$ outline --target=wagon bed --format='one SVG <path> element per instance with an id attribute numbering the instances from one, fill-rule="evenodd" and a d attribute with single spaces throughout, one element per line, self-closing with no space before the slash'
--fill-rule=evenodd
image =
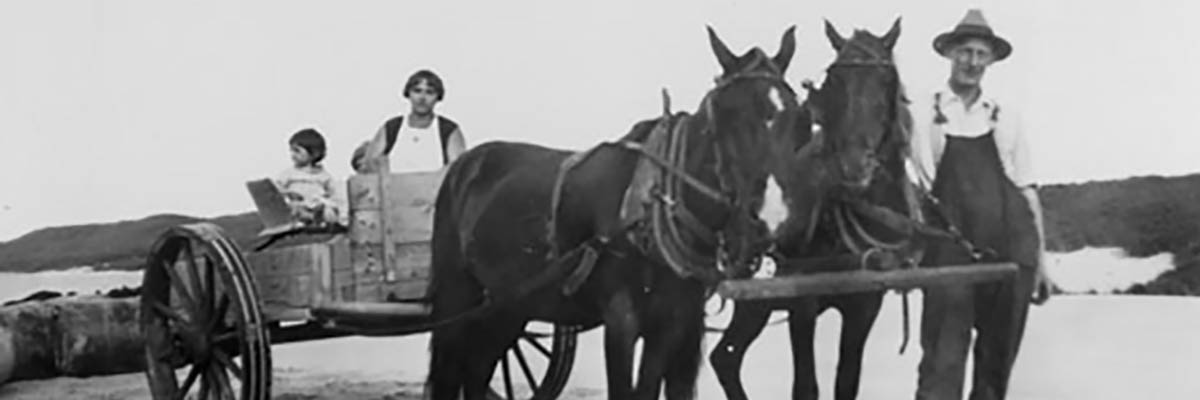
<path id="1" fill-rule="evenodd" d="M 343 229 L 280 228 L 267 225 L 269 247 L 245 254 L 215 225 L 206 222 L 172 227 L 153 245 L 143 280 L 141 324 L 146 337 L 147 377 L 155 400 L 183 398 L 190 395 L 203 399 L 270 399 L 271 373 L 270 345 L 350 335 L 401 335 L 428 331 L 434 324 L 426 294 L 429 284 L 433 208 L 443 171 L 421 173 L 357 175 L 347 181 L 349 224 Z M 554 398 L 562 391 L 573 365 L 577 335 L 581 327 L 532 322 L 499 364 L 492 388 L 496 398 Z M 264 221 L 279 214 L 281 195 L 251 190 Z"/>

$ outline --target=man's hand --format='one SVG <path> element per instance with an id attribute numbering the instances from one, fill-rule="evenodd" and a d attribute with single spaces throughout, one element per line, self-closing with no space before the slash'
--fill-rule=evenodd
<path id="1" fill-rule="evenodd" d="M 1035 305 L 1042 305 L 1048 301 L 1051 296 L 1053 286 L 1053 282 L 1045 272 L 1044 256 L 1039 256 L 1039 264 L 1035 272 L 1031 302 Z"/>

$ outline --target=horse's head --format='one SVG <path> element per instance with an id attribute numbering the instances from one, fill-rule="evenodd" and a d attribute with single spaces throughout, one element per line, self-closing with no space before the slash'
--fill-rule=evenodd
<path id="1" fill-rule="evenodd" d="M 888 146 L 902 145 L 905 141 L 899 133 L 891 134 L 901 119 L 904 107 L 903 94 L 897 70 L 893 61 L 892 50 L 900 34 L 900 19 L 896 19 L 890 30 L 882 38 L 864 30 L 856 30 L 849 39 L 843 38 L 827 20 L 825 24 L 826 35 L 837 54 L 835 61 L 827 68 L 825 80 L 819 89 L 814 88 L 806 103 L 814 123 L 820 126 L 820 136 L 824 155 L 828 158 L 830 176 L 843 188 L 852 192 L 864 190 L 869 186 Z"/>
<path id="2" fill-rule="evenodd" d="M 795 93 L 783 78 L 795 49 L 794 26 L 784 33 L 779 50 L 773 57 L 756 47 L 737 57 L 733 54 L 712 29 L 708 29 L 711 47 L 723 71 L 716 81 L 717 85 L 705 97 L 698 117 L 707 121 L 706 138 L 712 145 L 695 148 L 706 153 L 689 158 L 689 168 L 694 171 L 709 171 L 701 174 L 714 181 L 728 199 L 724 212 L 705 212 L 710 215 L 723 215 L 720 229 L 722 260 L 727 275 L 742 275 L 750 268 L 769 243 L 770 232 L 758 215 L 762 205 L 768 177 L 771 172 L 774 143 L 769 133 L 783 111 L 799 107 Z"/>
<path id="3" fill-rule="evenodd" d="M 880 37 L 859 29 L 850 39 L 843 38 L 832 25 L 826 22 L 826 34 L 837 55 L 819 89 L 806 84 L 810 94 L 803 107 L 783 112 L 771 133 L 779 145 L 776 150 L 774 176 L 782 192 L 788 216 L 775 230 L 777 251 L 786 254 L 805 250 L 817 224 L 820 210 L 827 196 L 836 193 L 852 195 L 874 203 L 902 205 L 898 182 L 904 178 L 904 159 L 911 122 L 901 83 L 892 58 L 892 50 L 900 33 L 899 18 L 888 33 Z"/>

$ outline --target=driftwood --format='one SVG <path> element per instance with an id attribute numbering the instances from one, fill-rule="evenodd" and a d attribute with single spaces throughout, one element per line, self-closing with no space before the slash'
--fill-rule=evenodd
<path id="1" fill-rule="evenodd" d="M 135 372 L 143 369 L 143 342 L 138 322 L 140 313 L 138 297 L 113 298 L 102 296 L 70 296 L 23 302 L 0 308 L 0 382 L 67 376 L 80 377 Z"/>

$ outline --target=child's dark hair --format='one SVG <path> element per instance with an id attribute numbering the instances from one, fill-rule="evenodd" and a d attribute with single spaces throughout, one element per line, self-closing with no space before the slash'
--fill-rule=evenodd
<path id="1" fill-rule="evenodd" d="M 311 158 L 311 165 L 317 166 L 324 158 L 326 154 L 326 144 L 321 134 L 313 128 L 306 128 L 293 134 L 289 141 L 289 144 L 299 146 L 307 151 Z"/>
<path id="2" fill-rule="evenodd" d="M 416 72 L 409 77 L 404 87 L 402 94 L 403 97 L 407 98 L 409 92 L 423 80 L 437 92 L 437 100 L 440 101 L 444 99 L 445 92 L 443 83 L 440 77 L 435 73 L 427 69 L 423 69 Z"/>

